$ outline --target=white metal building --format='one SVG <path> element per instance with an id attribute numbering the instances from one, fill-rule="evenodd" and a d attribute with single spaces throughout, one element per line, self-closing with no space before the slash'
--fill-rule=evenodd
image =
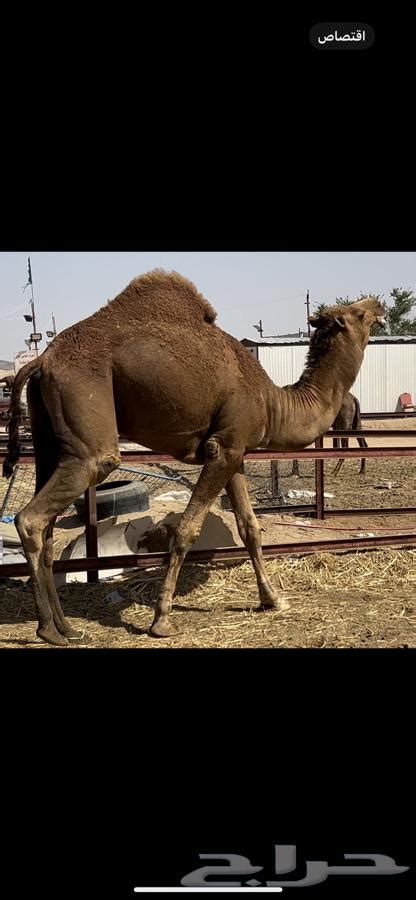
<path id="1" fill-rule="evenodd" d="M 416 336 L 371 336 L 365 352 L 363 363 L 351 391 L 357 396 L 363 413 L 370 412 L 393 412 L 399 409 L 399 397 L 402 393 L 409 392 L 416 403 Z M 308 338 L 288 336 L 284 337 L 264 339 L 260 341 L 243 338 L 242 342 L 259 361 L 269 376 L 276 384 L 281 386 L 294 383 L 299 379 L 304 367 L 309 344 Z"/>

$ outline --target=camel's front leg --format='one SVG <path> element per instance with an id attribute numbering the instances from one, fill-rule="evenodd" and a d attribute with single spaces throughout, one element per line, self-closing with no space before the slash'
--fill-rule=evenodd
<path id="1" fill-rule="evenodd" d="M 206 517 L 212 504 L 233 473 L 239 467 L 244 453 L 225 448 L 213 436 L 206 443 L 207 460 L 197 482 L 191 498 L 176 528 L 172 543 L 169 565 L 156 605 L 154 620 L 150 629 L 150 634 L 159 637 L 168 637 L 178 632 L 178 627 L 170 621 L 172 601 L 180 569 L 186 554 L 199 535 Z"/>
<path id="2" fill-rule="evenodd" d="M 276 591 L 267 575 L 264 564 L 261 547 L 261 529 L 252 507 L 245 478 L 243 464 L 238 471 L 234 474 L 226 486 L 227 493 L 233 507 L 240 536 L 250 555 L 256 575 L 258 585 L 261 607 L 274 608 L 283 611 L 290 607 L 285 595 Z"/>

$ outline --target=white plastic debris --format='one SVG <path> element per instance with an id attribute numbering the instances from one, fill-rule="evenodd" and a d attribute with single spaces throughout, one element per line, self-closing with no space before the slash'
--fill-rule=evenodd
<path id="1" fill-rule="evenodd" d="M 293 499 L 310 498 L 315 498 L 315 492 L 310 491 L 306 490 L 290 490 L 286 493 L 287 498 Z"/>
<path id="2" fill-rule="evenodd" d="M 181 501 L 185 500 L 187 501 L 191 499 L 191 493 L 187 490 L 180 491 L 172 491 L 165 493 L 160 494 L 154 497 L 154 499 L 160 501 L 160 500 L 167 501 L 176 500 Z"/>
<path id="3" fill-rule="evenodd" d="M 370 537 L 374 537 L 375 535 L 374 533 L 368 532 L 361 532 L 356 534 L 356 536 L 361 538 Z"/>
<path id="4" fill-rule="evenodd" d="M 285 496 L 291 499 L 296 499 L 309 498 L 314 499 L 316 496 L 315 492 L 306 490 L 289 490 Z M 324 493 L 324 498 L 329 499 L 333 498 L 335 494 Z"/>

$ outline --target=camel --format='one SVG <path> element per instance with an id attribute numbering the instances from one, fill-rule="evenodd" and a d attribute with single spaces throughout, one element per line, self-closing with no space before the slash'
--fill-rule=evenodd
<path id="1" fill-rule="evenodd" d="M 4 386 L 8 392 L 12 387 L 15 379 L 15 375 L 14 374 L 10 374 L 0 379 L 0 386 Z"/>
<path id="2" fill-rule="evenodd" d="M 348 392 L 345 397 L 341 408 L 332 426 L 334 430 L 361 430 L 362 426 L 359 401 L 354 395 Z M 344 449 L 349 447 L 349 438 L 333 438 L 333 447 L 337 448 L 341 445 Z M 333 472 L 334 477 L 338 474 L 342 465 L 345 460 L 342 458 L 338 460 Z M 357 437 L 357 441 L 360 447 L 368 448 L 368 443 L 364 437 Z M 361 463 L 359 474 L 365 474 L 365 464 L 366 460 L 363 456 Z"/>
<path id="3" fill-rule="evenodd" d="M 184 558 L 200 532 L 210 508 L 223 488 L 228 492 L 242 540 L 250 556 L 256 574 L 261 608 L 288 609 L 288 599 L 276 590 L 266 573 L 261 551 L 261 531 L 250 502 L 244 474 L 244 454 L 259 447 L 285 451 L 304 448 L 330 428 L 361 365 L 372 325 L 385 317 L 384 309 L 377 299 L 369 296 L 348 307 L 333 307 L 309 319 L 314 328 L 304 372 L 295 386 L 285 391 L 274 384 L 257 361 L 240 342 L 217 326 L 215 310 L 191 282 L 179 274 L 156 270 L 134 279 L 124 291 L 94 314 L 59 333 L 43 353 L 17 373 L 12 392 L 8 447 L 2 474 L 9 478 L 19 455 L 20 395 L 26 381 L 36 467 L 36 496 L 14 519 L 28 563 L 38 618 L 37 637 L 59 647 L 84 637 L 73 629 L 63 614 L 53 577 L 53 530 L 56 517 L 90 486 L 100 483 L 120 464 L 119 436 L 203 469 L 171 540 L 169 562 L 156 604 L 150 635 L 167 638 L 180 630 L 171 617 L 173 595 Z"/>
<path id="4" fill-rule="evenodd" d="M 9 417 L 9 404 L 8 402 L 9 398 L 8 396 L 15 378 L 14 374 L 12 375 L 7 375 L 0 379 L 0 388 L 3 388 L 3 396 L 0 400 L 0 419 L 8 421 Z M 4 390 L 6 390 L 6 395 L 4 395 Z"/>
<path id="5" fill-rule="evenodd" d="M 353 394 L 347 392 L 340 410 L 332 426 L 333 430 L 360 430 L 362 427 L 359 401 Z M 337 448 L 340 446 L 344 448 L 349 448 L 349 438 L 333 438 L 333 447 Z M 295 459 L 292 465 L 292 470 L 289 477 L 296 475 L 300 477 L 299 460 Z M 341 458 L 338 461 L 332 475 L 337 475 L 345 459 Z M 361 447 L 368 447 L 367 441 L 363 438 L 357 437 L 357 441 Z M 359 474 L 365 474 L 365 456 L 361 461 L 361 465 Z"/>

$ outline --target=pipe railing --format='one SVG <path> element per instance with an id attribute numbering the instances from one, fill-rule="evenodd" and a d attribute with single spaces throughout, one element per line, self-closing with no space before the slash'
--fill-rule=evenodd
<path id="1" fill-rule="evenodd" d="M 416 513 L 416 507 L 384 508 L 380 507 L 352 510 L 324 509 L 324 459 L 338 458 L 372 457 L 379 458 L 402 457 L 416 457 L 416 446 L 403 447 L 343 448 L 324 448 L 322 435 L 315 442 L 315 447 L 296 451 L 274 451 L 259 449 L 246 454 L 244 459 L 315 459 L 315 502 L 309 505 L 257 507 L 255 511 L 265 513 L 283 511 L 292 513 L 307 512 L 322 520 L 327 516 Z M 96 493 L 95 487 L 89 487 L 85 493 L 86 531 L 86 559 L 54 561 L 53 569 L 54 573 L 87 571 L 88 581 L 98 581 L 98 571 L 110 568 L 137 568 L 164 565 L 169 558 L 169 553 L 151 553 L 98 557 Z M 263 555 L 270 556 L 291 553 L 306 553 L 328 550 L 362 549 L 399 544 L 412 546 L 416 544 L 416 529 L 415 532 L 382 536 L 267 545 L 263 546 Z M 248 556 L 245 548 L 234 547 L 230 548 L 217 548 L 205 551 L 190 551 L 185 559 L 189 562 L 210 560 L 217 561 L 244 558 Z M 405 430 L 363 430 L 357 431 L 329 431 L 325 438 L 367 436 L 412 438 L 412 433 Z M 121 456 L 123 460 L 153 463 L 164 461 L 177 462 L 173 457 L 146 450 L 121 450 Z M 0 572 L 2 577 L 16 577 L 29 575 L 27 563 L 1 565 Z M 24 464 L 33 464 L 35 460 L 31 451 L 23 451 L 19 461 Z M 6 452 L 0 449 L 0 460 Z"/>

